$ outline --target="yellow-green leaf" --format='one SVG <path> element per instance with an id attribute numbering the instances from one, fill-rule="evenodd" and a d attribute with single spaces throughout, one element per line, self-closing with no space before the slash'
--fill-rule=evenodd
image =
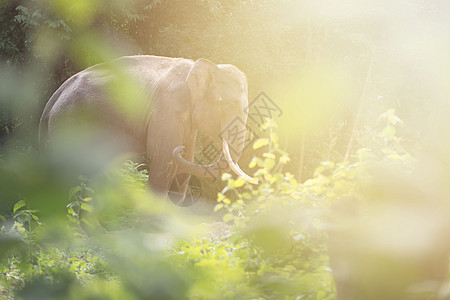
<path id="1" fill-rule="evenodd" d="M 17 211 L 21 208 L 25 206 L 26 204 L 24 200 L 21 200 L 15 204 L 13 209 L 13 213 L 17 213 L 15 212 Z"/>
<path id="2" fill-rule="evenodd" d="M 279 161 L 281 164 L 285 164 L 290 161 L 290 158 L 286 155 L 284 155 L 280 157 Z"/>
<path id="3" fill-rule="evenodd" d="M 251 195 L 248 193 L 246 192 L 242 194 L 242 197 L 245 199 L 251 199 Z"/>
<path id="4" fill-rule="evenodd" d="M 225 198 L 224 194 L 220 193 L 218 193 L 217 196 L 217 202 L 221 203 L 220 202 Z"/>
<path id="5" fill-rule="evenodd" d="M 214 212 L 216 212 L 223 208 L 223 203 L 218 203 L 214 208 Z"/>
<path id="6" fill-rule="evenodd" d="M 232 177 L 231 174 L 227 173 L 224 173 L 222 176 L 222 181 L 225 181 L 231 178 Z"/>
<path id="7" fill-rule="evenodd" d="M 93 209 L 92 205 L 91 205 L 87 203 L 81 203 L 81 209 L 86 211 L 91 212 L 93 211 Z"/>
<path id="8" fill-rule="evenodd" d="M 263 157 L 268 158 L 275 159 L 275 155 L 272 153 L 263 153 Z"/>
<path id="9" fill-rule="evenodd" d="M 266 158 L 264 162 L 264 166 L 267 170 L 271 170 L 275 165 L 275 160 L 270 158 Z"/>
<path id="10" fill-rule="evenodd" d="M 253 149 L 257 149 L 269 144 L 269 140 L 266 138 L 260 138 L 256 140 L 253 145 Z"/>
<path id="11" fill-rule="evenodd" d="M 243 179 L 239 178 L 235 180 L 234 183 L 234 187 L 238 188 L 243 186 L 245 183 L 245 181 Z"/>

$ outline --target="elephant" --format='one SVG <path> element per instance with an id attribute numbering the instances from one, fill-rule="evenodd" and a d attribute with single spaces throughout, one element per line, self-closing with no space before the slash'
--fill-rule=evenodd
<path id="1" fill-rule="evenodd" d="M 244 147 L 248 100 L 248 86 L 245 74 L 236 67 L 229 64 L 215 64 L 204 58 L 196 60 L 145 55 L 121 57 L 111 61 L 92 66 L 70 77 L 56 90 L 47 103 L 40 119 L 39 130 L 39 143 L 41 150 L 62 161 L 69 161 L 75 158 L 74 163 L 66 168 L 91 167 L 96 168 L 103 163 L 125 154 L 144 154 L 149 160 L 148 186 L 154 192 L 180 204 L 184 199 L 191 175 L 203 177 L 216 177 L 231 168 L 236 174 L 253 183 L 257 181 L 244 173 L 237 164 Z M 221 138 L 222 148 L 219 152 L 217 161 L 206 165 L 194 163 L 195 142 L 198 132 L 214 138 Z M 241 133 L 237 139 L 233 133 Z"/>

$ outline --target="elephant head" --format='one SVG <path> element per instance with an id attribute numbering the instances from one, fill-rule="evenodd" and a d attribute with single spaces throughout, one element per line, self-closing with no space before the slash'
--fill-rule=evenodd
<path id="1" fill-rule="evenodd" d="M 205 59 L 198 59 L 191 68 L 186 78 L 191 94 L 191 114 L 193 126 L 201 132 L 211 137 L 218 137 L 222 139 L 222 154 L 216 162 L 210 165 L 200 165 L 189 162 L 182 157 L 183 146 L 176 147 L 173 152 L 173 156 L 178 163 L 179 172 L 185 172 L 197 176 L 215 177 L 230 168 L 237 174 L 251 182 L 256 183 L 254 179 L 244 173 L 237 164 L 244 147 L 247 116 L 246 109 L 248 105 L 248 89 L 246 75 L 233 65 L 217 65 Z"/>

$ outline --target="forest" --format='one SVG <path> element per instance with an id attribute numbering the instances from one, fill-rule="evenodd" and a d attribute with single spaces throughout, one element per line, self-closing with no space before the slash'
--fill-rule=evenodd
<path id="1" fill-rule="evenodd" d="M 450 2 L 437 0 L 97 0 L 0 0 L 0 299 L 424 299 L 450 299 L 449 259 L 450 249 L 450 161 L 448 153 L 450 143 L 450 57 Z M 90 148 L 74 156 L 46 156 L 39 141 L 40 121 L 47 102 L 63 83 L 87 73 L 101 79 L 101 71 L 109 70 L 115 79 L 105 90 L 120 112 L 139 120 L 141 109 L 132 106 L 144 97 L 138 85 L 116 58 L 145 55 L 176 58 L 188 65 L 235 66 L 248 87 L 248 100 L 243 104 L 245 117 L 238 117 L 246 132 L 238 164 L 244 173 L 232 173 L 234 154 L 221 153 L 224 132 L 209 134 L 207 121 L 195 123 L 200 129 L 193 141 L 192 164 L 208 165 L 225 158 L 232 169 L 212 178 L 191 175 L 183 204 L 169 200 L 156 190 L 158 159 L 143 155 L 110 161 L 94 174 L 81 172 L 81 165 L 96 166 L 102 164 L 112 143 Z M 77 131 L 61 131 L 75 153 L 79 137 L 96 131 L 87 124 L 77 124 Z M 89 88 L 88 81 L 75 86 L 80 93 Z M 178 124 L 167 119 L 166 134 Z M 194 99 L 189 72 L 186 81 Z M 146 68 L 137 65 L 137 77 Z M 172 168 L 172 160 L 163 169 Z"/>

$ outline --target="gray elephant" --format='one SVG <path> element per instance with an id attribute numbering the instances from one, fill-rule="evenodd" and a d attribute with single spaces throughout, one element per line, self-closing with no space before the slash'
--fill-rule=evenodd
<path id="1" fill-rule="evenodd" d="M 248 90 L 246 76 L 235 66 L 227 64 L 217 65 L 205 59 L 192 60 L 180 58 L 173 58 L 143 55 L 122 57 L 107 63 L 95 65 L 82 71 L 65 81 L 49 100 L 40 119 L 39 136 L 40 147 L 47 149 L 51 156 L 65 162 L 70 161 L 74 162 L 67 168 L 94 168 L 123 154 L 146 154 L 149 160 L 149 176 L 148 183 L 153 191 L 164 196 L 170 195 L 173 201 L 180 202 L 184 199 L 191 175 L 210 177 L 218 176 L 230 168 L 239 175 L 252 182 L 255 182 L 240 169 L 237 163 L 244 146 L 244 138 L 247 115 L 245 111 L 248 104 Z M 222 137 L 222 155 L 211 165 L 201 165 L 193 163 L 196 137 L 199 131 L 213 138 Z"/>

